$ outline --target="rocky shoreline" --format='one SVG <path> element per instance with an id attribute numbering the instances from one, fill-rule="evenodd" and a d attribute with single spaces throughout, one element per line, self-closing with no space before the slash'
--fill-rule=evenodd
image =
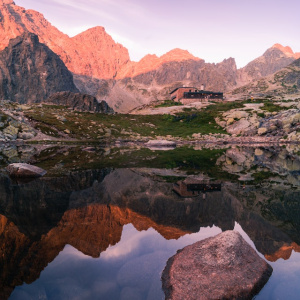
<path id="1" fill-rule="evenodd" d="M 173 146 L 202 144 L 230 145 L 240 144 L 238 145 L 260 144 L 293 145 L 299 145 L 300 141 L 296 140 L 288 140 L 281 136 L 265 137 L 266 136 L 240 137 L 233 137 L 231 136 L 219 138 L 212 135 L 207 136 L 202 136 L 201 138 L 197 139 L 168 138 L 168 139 L 161 138 L 157 139 L 152 139 L 148 137 L 142 137 L 139 139 L 121 139 L 103 138 L 98 140 L 94 140 L 64 139 L 58 139 L 52 138 L 50 139 L 43 137 L 39 139 L 36 138 L 28 139 L 29 140 L 18 138 L 14 140 L 4 139 L 0 140 L 1 145 L 12 145 L 41 144 L 95 144 L 95 143 L 111 145 L 112 146 L 118 144 L 135 144 L 140 145 L 144 144 L 146 145 L 154 141 L 160 141 L 163 143 L 168 142 L 172 143 Z"/>

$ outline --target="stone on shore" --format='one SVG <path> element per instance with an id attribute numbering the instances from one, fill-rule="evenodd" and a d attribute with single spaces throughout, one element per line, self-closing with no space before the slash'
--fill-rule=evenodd
<path id="1" fill-rule="evenodd" d="M 11 177 L 25 178 L 40 177 L 45 175 L 46 173 L 46 171 L 38 167 L 24 163 L 14 163 L 7 166 L 6 169 Z"/>
<path id="2" fill-rule="evenodd" d="M 265 285 L 272 273 L 272 267 L 264 261 L 246 241 L 242 237 L 237 231 L 226 231 L 214 237 L 203 240 L 179 250 L 174 256 L 169 259 L 162 275 L 162 283 L 165 294 L 167 300 L 171 299 L 176 300 L 182 299 L 186 300 L 191 299 L 252 299 L 262 288 Z"/>
<path id="3" fill-rule="evenodd" d="M 147 147 L 151 149 L 155 149 L 164 150 L 174 149 L 176 146 L 176 142 L 172 141 L 164 140 L 149 140 L 146 144 Z"/>

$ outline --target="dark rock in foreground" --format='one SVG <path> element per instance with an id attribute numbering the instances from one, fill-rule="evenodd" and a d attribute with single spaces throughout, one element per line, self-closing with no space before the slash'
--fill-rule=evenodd
<path id="1" fill-rule="evenodd" d="M 52 94 L 61 91 L 68 91 L 79 92 L 74 84 L 72 74 L 67 68 L 59 57 L 45 45 L 39 42 L 39 37 L 29 32 L 25 32 L 20 36 L 10 41 L 9 46 L 0 52 L 0 99 L 6 99 L 21 103 L 30 103 L 39 102 L 47 98 Z"/>
<path id="2" fill-rule="evenodd" d="M 11 177 L 25 178 L 40 177 L 46 174 L 46 171 L 38 167 L 24 163 L 14 163 L 7 166 L 6 169 Z"/>
<path id="3" fill-rule="evenodd" d="M 272 267 L 259 257 L 253 248 L 249 245 L 246 242 L 238 232 L 232 231 L 226 231 L 214 237 L 206 239 L 184 248 L 175 255 L 169 259 L 162 275 L 162 279 L 163 289 L 165 293 L 166 299 L 227 299 L 250 299 L 259 292 L 268 280 L 272 273 Z"/>
<path id="4" fill-rule="evenodd" d="M 101 113 L 114 113 L 114 110 L 104 101 L 99 101 L 93 96 L 86 94 L 77 93 L 69 92 L 59 92 L 50 96 L 45 102 L 57 105 L 61 105 L 66 106 L 78 111 L 87 111 Z"/>

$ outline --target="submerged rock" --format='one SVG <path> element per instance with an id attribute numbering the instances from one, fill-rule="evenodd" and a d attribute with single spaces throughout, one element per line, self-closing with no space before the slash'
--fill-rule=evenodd
<path id="1" fill-rule="evenodd" d="M 237 299 L 250 299 L 259 292 L 268 280 L 272 273 L 272 267 L 264 261 L 246 241 L 242 237 L 238 232 L 232 231 L 226 231 L 216 236 L 200 241 L 181 250 L 175 255 L 169 259 L 162 275 L 162 279 L 163 289 L 165 293 L 166 299 Z"/>
<path id="2" fill-rule="evenodd" d="M 14 163 L 7 166 L 6 169 L 11 177 L 32 177 L 40 177 L 46 174 L 46 171 L 41 168 L 31 165 L 24 163 Z"/>

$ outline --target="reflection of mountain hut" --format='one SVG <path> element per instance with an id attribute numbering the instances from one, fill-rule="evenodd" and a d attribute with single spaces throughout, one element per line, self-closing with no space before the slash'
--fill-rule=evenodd
<path id="1" fill-rule="evenodd" d="M 170 92 L 171 98 L 172 100 L 176 102 L 180 102 L 183 104 L 188 104 L 194 102 L 203 102 L 211 100 L 216 101 L 224 100 L 223 99 L 223 93 L 219 92 L 206 91 L 202 89 L 200 90 L 194 87 L 179 87 Z"/>
<path id="2" fill-rule="evenodd" d="M 201 181 L 196 180 L 194 181 L 187 181 L 189 182 L 183 181 L 179 181 L 173 185 L 173 189 L 176 193 L 182 197 L 195 197 L 207 192 L 221 191 L 221 186 L 222 188 L 221 182 L 217 182 Z"/>

